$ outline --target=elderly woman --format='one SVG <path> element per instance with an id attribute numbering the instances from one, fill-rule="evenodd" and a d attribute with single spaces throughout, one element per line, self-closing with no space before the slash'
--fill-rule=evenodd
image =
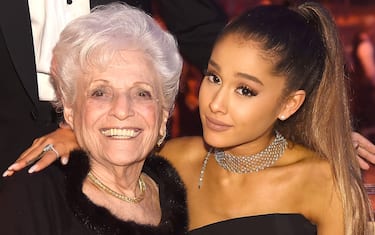
<path id="1" fill-rule="evenodd" d="M 0 234 L 159 234 L 185 234 L 187 227 L 187 218 L 184 186 L 173 167 L 165 160 L 151 153 L 157 142 L 161 142 L 166 132 L 166 123 L 177 92 L 182 62 L 174 38 L 158 26 L 151 17 L 137 9 L 121 4 L 112 4 L 98 7 L 90 14 L 77 19 L 69 24 L 62 33 L 54 51 L 52 69 L 53 80 L 58 95 L 56 107 L 62 110 L 66 123 L 73 129 L 81 150 L 76 150 L 71 153 L 72 164 L 60 168 L 55 166 L 29 177 L 23 172 L 5 180 L 0 192 Z M 53 149 L 49 144 L 45 150 Z"/>

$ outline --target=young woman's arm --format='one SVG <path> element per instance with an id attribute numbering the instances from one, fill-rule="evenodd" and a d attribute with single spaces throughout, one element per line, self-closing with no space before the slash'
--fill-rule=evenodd
<path id="1" fill-rule="evenodd" d="M 67 126 L 63 126 L 52 132 L 35 140 L 32 145 L 25 151 L 21 155 L 3 174 L 3 177 L 12 175 L 16 172 L 30 165 L 29 173 L 37 172 L 45 168 L 56 160 L 57 160 L 56 153 L 52 151 L 47 151 L 42 158 L 34 162 L 33 160 L 39 155 L 48 144 L 53 144 L 54 148 L 58 153 L 62 164 L 67 164 L 69 159 L 69 152 L 78 147 L 75 137 L 71 129 Z M 352 136 L 353 143 L 357 151 L 357 156 L 360 166 L 364 170 L 368 170 L 370 167 L 370 163 L 375 164 L 375 145 L 359 133 L 353 131 Z"/>

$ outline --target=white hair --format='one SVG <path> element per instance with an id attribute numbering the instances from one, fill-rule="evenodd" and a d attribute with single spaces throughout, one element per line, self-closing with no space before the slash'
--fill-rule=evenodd
<path id="1" fill-rule="evenodd" d="M 77 80 L 92 69 L 105 68 L 108 63 L 112 60 L 115 54 L 121 50 L 140 50 L 149 56 L 159 76 L 164 97 L 160 97 L 163 102 L 163 107 L 171 111 L 178 91 L 180 76 L 183 62 L 178 50 L 177 44 L 173 36 L 169 33 L 163 30 L 153 18 L 140 10 L 122 3 L 111 3 L 113 4 L 103 5 L 94 8 L 90 14 L 78 18 L 69 23 L 62 32 L 53 52 L 53 60 L 51 68 L 52 75 L 54 79 L 58 100 L 55 104 L 57 108 L 62 108 L 62 101 L 72 104 L 75 101 Z"/>

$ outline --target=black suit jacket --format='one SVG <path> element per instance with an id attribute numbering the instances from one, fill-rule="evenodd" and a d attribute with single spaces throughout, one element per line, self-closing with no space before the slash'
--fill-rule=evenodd
<path id="1" fill-rule="evenodd" d="M 3 172 L 25 149 L 31 145 L 33 140 L 57 128 L 58 118 L 49 102 L 42 102 L 38 100 L 36 72 L 30 17 L 27 0 L 18 0 L 14 1 L 8 1 L 0 6 L 0 106 L 0 171 Z M 180 46 L 183 56 L 202 69 L 206 66 L 213 42 L 217 34 L 226 22 L 226 16 L 214 3 L 208 0 L 160 0 L 161 14 L 171 32 L 175 34 Z M 151 0 L 126 0 L 130 4 L 142 8 L 147 12 L 151 11 Z M 112 0 L 90 0 L 91 7 L 112 2 Z"/>
<path id="2" fill-rule="evenodd" d="M 38 99 L 35 62 L 34 55 L 31 26 L 27 0 L 21 0 L 19 1 L 10 1 L 0 8 L 0 86 L 3 92 L 0 92 L 0 128 L 1 132 L 0 137 L 0 170 L 2 171 L 27 147 L 31 144 L 33 139 L 46 133 L 56 128 L 55 116 L 51 107 L 47 102 L 39 102 Z"/>

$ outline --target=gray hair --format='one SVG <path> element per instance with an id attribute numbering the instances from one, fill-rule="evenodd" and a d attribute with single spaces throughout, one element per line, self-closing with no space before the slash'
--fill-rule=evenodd
<path id="1" fill-rule="evenodd" d="M 58 100 L 55 104 L 57 109 L 61 109 L 63 101 L 69 104 L 73 103 L 76 97 L 76 90 L 77 80 L 92 69 L 104 69 L 108 64 L 116 53 L 122 50 L 139 50 L 148 55 L 160 78 L 163 98 L 161 97 L 163 107 L 170 111 L 172 109 L 178 89 L 180 76 L 183 62 L 178 50 L 177 44 L 173 36 L 169 33 L 163 30 L 153 18 L 140 10 L 122 3 L 111 3 L 113 4 L 103 5 L 94 8 L 90 14 L 78 18 L 69 23 L 62 32 L 53 52 L 53 59 L 51 70 L 56 90 Z"/>

